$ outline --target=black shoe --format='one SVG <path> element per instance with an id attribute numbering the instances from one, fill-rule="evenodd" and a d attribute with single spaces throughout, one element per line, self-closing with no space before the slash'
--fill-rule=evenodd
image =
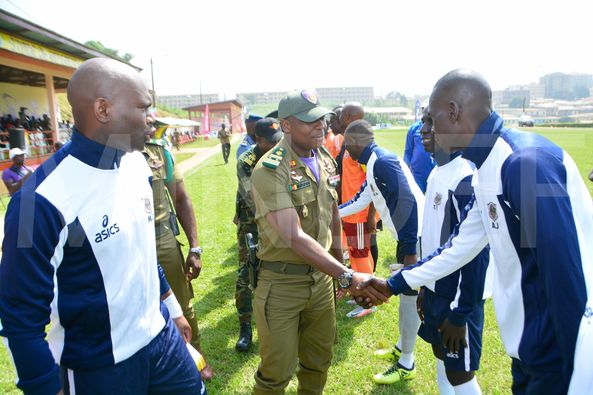
<path id="1" fill-rule="evenodd" d="M 252 341 L 252 328 L 250 322 L 241 323 L 240 330 L 240 335 L 235 347 L 238 352 L 244 352 L 248 351 L 251 345 Z"/>

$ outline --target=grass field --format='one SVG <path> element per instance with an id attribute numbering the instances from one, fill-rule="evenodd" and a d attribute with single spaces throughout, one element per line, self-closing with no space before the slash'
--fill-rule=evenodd
<path id="1" fill-rule="evenodd" d="M 238 325 L 234 302 L 235 273 L 237 262 L 235 226 L 232 222 L 236 184 L 234 170 L 235 156 L 232 152 L 230 166 L 222 166 L 222 159 L 218 154 L 207 161 L 185 181 L 194 205 L 199 226 L 201 244 L 204 249 L 204 267 L 201 277 L 193 282 L 196 297 L 194 301 L 201 330 L 205 355 L 216 370 L 216 378 L 206 386 L 210 394 L 247 394 L 251 392 L 253 376 L 259 360 L 257 353 L 257 335 L 253 352 L 240 355 L 233 350 L 238 334 Z M 416 379 L 408 383 L 391 386 L 376 386 L 371 380 L 372 375 L 388 367 L 387 363 L 373 358 L 372 353 L 376 348 L 390 347 L 397 338 L 397 313 L 398 299 L 394 298 L 389 304 L 380 307 L 377 313 L 358 320 L 347 319 L 344 315 L 351 309 L 342 300 L 337 307 L 338 343 L 334 349 L 334 356 L 326 387 L 326 394 L 438 394 L 434 376 L 434 363 L 431 350 L 423 341 L 418 340 L 416 355 L 418 374 Z M 510 360 L 504 353 L 490 300 L 486 304 L 486 320 L 482 361 L 478 379 L 485 394 L 510 394 Z M 577 163 L 585 179 L 593 165 L 593 130 L 567 129 L 535 129 L 566 149 Z M 16 392 L 13 382 L 15 375 L 5 348 L 0 346 L 0 394 Z M 387 265 L 394 262 L 394 243 L 390 235 L 382 231 L 378 238 L 380 254 L 378 275 L 387 276 Z M 377 131 L 378 144 L 402 156 L 406 130 Z M 296 394 L 296 381 L 292 380 L 287 393 Z M 591 183 L 586 181 L 592 193 Z"/>
<path id="2" fill-rule="evenodd" d="M 217 145 L 219 142 L 218 138 L 208 137 L 207 141 L 205 138 L 200 138 L 192 142 L 183 145 L 182 148 L 208 148 Z"/>
<path id="3" fill-rule="evenodd" d="M 188 159 L 194 155 L 194 153 L 176 153 L 174 154 L 175 158 L 175 163 L 178 164 L 184 161 L 184 160 Z"/>

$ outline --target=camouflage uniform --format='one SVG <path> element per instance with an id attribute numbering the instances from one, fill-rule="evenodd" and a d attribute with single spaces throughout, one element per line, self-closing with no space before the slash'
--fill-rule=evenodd
<path id="1" fill-rule="evenodd" d="M 166 190 L 166 183 L 175 183 L 183 179 L 174 167 L 172 157 L 165 147 L 166 143 L 161 140 L 152 140 L 145 145 L 143 153 L 153 174 L 152 183 L 155 217 L 155 229 L 157 253 L 157 259 L 163 269 L 174 294 L 182 308 L 184 316 L 187 320 L 192 330 L 191 344 L 201 351 L 200 342 L 200 335 L 196 317 L 191 300 L 193 296 L 193 289 L 185 274 L 185 261 L 179 244 L 174 234 L 169 221 L 170 213 L 170 207 Z"/>
<path id="2" fill-rule="evenodd" d="M 236 203 L 236 210 L 238 219 L 237 234 L 237 239 L 239 260 L 239 264 L 235 295 L 235 301 L 240 323 L 250 322 L 252 317 L 252 292 L 249 286 L 248 253 L 248 249 L 245 242 L 245 234 L 252 233 L 255 243 L 257 243 L 258 235 L 254 214 L 255 208 L 252 197 L 250 193 L 251 187 L 251 173 L 256 164 L 263 154 L 256 144 L 249 149 L 238 158 L 237 167 L 238 187 Z"/>

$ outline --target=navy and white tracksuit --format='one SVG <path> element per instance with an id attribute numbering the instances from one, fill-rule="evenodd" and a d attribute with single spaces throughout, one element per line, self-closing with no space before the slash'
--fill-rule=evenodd
<path id="1" fill-rule="evenodd" d="M 425 285 L 423 304 L 424 320 L 418 333 L 424 340 L 434 345 L 442 347 L 445 366 L 448 370 L 467 371 L 478 371 L 481 352 L 484 315 L 483 302 L 484 285 L 489 257 L 489 248 L 485 247 L 469 264 L 439 280 Z M 473 169 L 470 163 L 458 154 L 451 156 L 437 152 L 436 157 L 439 165 L 433 169 L 428 178 L 421 239 L 422 251 L 428 253 L 435 251 L 448 240 L 457 225 L 464 219 L 467 212 L 466 206 L 474 203 L 473 190 L 471 184 Z M 456 354 L 443 347 L 442 338 L 438 329 L 445 319 L 457 326 L 466 326 L 466 347 Z"/>
<path id="2" fill-rule="evenodd" d="M 95 375 L 92 382 L 85 383 L 83 376 L 77 377 L 78 372 L 96 372 L 127 364 L 128 372 L 133 371 L 126 379 L 132 393 L 144 383 L 129 384 L 137 372 L 139 381 L 147 368 L 153 370 L 144 376 L 150 377 L 156 366 L 129 366 L 130 361 L 144 362 L 137 353 L 159 354 L 154 347 L 161 347 L 159 368 L 173 370 L 189 366 L 195 367 L 187 350 L 182 349 L 180 356 L 167 356 L 168 350 L 178 352 L 184 343 L 172 324 L 160 298 L 170 288 L 157 264 L 152 193 L 150 182 L 151 172 L 141 152 L 127 153 L 91 141 L 75 130 L 71 142 L 43 163 L 11 200 L 6 214 L 2 261 L 0 265 L 0 335 L 4 336 L 18 373 L 17 386 L 28 394 L 57 393 L 61 386 L 71 393 L 84 390 L 99 393 L 114 390 L 105 386 L 118 384 L 113 370 L 102 379 Z M 194 391 L 204 389 L 195 368 L 187 378 L 170 379 L 171 389 L 180 390 L 190 388 Z M 156 383 L 151 379 L 143 393 L 166 391 L 166 384 Z M 51 329 L 46 342 L 45 327 L 51 320 Z M 60 368 L 65 381 L 60 382 Z"/>
<path id="3" fill-rule="evenodd" d="M 417 184 L 423 193 L 425 193 L 427 186 L 427 180 L 430 173 L 435 166 L 435 162 L 432 156 L 426 152 L 422 143 L 422 139 L 420 131 L 423 125 L 422 121 L 418 121 L 412 124 L 407 133 L 406 138 L 403 160 L 409 167 Z"/>
<path id="4" fill-rule="evenodd" d="M 388 280 L 389 287 L 397 294 L 443 277 L 462 267 L 489 243 L 494 260 L 493 299 L 503 342 L 507 352 L 514 360 L 514 383 L 522 382 L 522 388 L 514 387 L 515 392 L 535 393 L 540 388 L 546 388 L 546 393 L 561 393 L 578 394 L 593 393 L 593 364 L 589 361 L 593 348 L 593 305 L 589 297 L 593 281 L 593 202 L 572 158 L 560 148 L 544 138 L 535 134 L 504 128 L 502 118 L 494 111 L 481 125 L 463 157 L 473 162 L 477 167 L 472 182 L 476 200 L 456 232 L 446 244 L 431 256 Z M 546 385 L 542 372 L 552 378 Z"/>
<path id="5" fill-rule="evenodd" d="M 362 165 L 366 165 L 366 179 L 358 193 L 349 201 L 339 206 L 340 216 L 344 217 L 358 212 L 367 207 L 370 203 L 374 203 L 375 208 L 379 214 L 383 223 L 391 232 L 396 240 L 403 244 L 403 255 L 415 255 L 417 241 L 420 234 L 420 226 L 422 222 L 422 214 L 424 203 L 424 197 L 407 166 L 402 164 L 399 158 L 394 154 L 382 149 L 373 142 L 364 148 L 358 160 Z"/>

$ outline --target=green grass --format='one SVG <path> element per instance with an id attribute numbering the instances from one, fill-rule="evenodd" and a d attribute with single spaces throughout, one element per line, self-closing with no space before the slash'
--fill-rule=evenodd
<path id="1" fill-rule="evenodd" d="M 187 159 L 191 158 L 194 154 L 195 153 L 176 153 L 174 154 L 175 158 L 175 163 L 178 164 L 182 162 Z"/>
<path id="2" fill-rule="evenodd" d="M 199 227 L 199 237 L 204 251 L 204 268 L 199 279 L 193 282 L 195 294 L 194 305 L 197 311 L 205 355 L 216 370 L 215 379 L 206 385 L 210 394 L 250 394 L 254 382 L 253 375 L 259 362 L 256 334 L 254 351 L 246 354 L 235 353 L 234 347 L 238 334 L 238 321 L 234 303 L 234 292 L 237 263 L 236 242 L 236 226 L 232 223 L 236 186 L 234 151 L 230 156 L 230 165 L 224 166 L 220 154 L 203 163 L 199 169 L 184 181 L 193 202 Z M 397 339 L 397 297 L 388 304 L 380 307 L 377 313 L 359 320 L 351 320 L 344 316 L 351 309 L 343 301 L 338 303 L 337 313 L 338 339 L 326 387 L 326 394 L 438 394 L 435 379 L 434 359 L 428 345 L 421 340 L 417 342 L 416 354 L 418 375 L 412 382 L 393 386 L 379 386 L 372 383 L 371 375 L 387 368 L 388 363 L 375 359 L 371 354 L 375 349 L 391 346 Z M 485 394 L 509 394 L 511 385 L 510 362 L 502 346 L 494 315 L 492 301 L 487 301 L 483 353 L 478 379 Z M 593 130 L 536 129 L 570 152 L 585 177 L 593 166 Z M 5 348 L 0 346 L 0 394 L 16 392 L 13 382 L 15 375 Z M 378 275 L 387 276 L 387 264 L 395 261 L 394 242 L 389 234 L 382 232 L 378 238 L 380 254 Z M 402 155 L 406 130 L 400 129 L 376 132 L 379 145 Z M 287 393 L 296 394 L 296 379 L 289 385 Z"/>
<path id="3" fill-rule="evenodd" d="M 210 137 L 209 136 L 207 140 L 203 137 L 200 138 L 192 142 L 185 144 L 184 143 L 181 147 L 182 149 L 191 148 L 207 148 L 212 147 L 219 143 L 219 140 L 216 138 Z"/>

